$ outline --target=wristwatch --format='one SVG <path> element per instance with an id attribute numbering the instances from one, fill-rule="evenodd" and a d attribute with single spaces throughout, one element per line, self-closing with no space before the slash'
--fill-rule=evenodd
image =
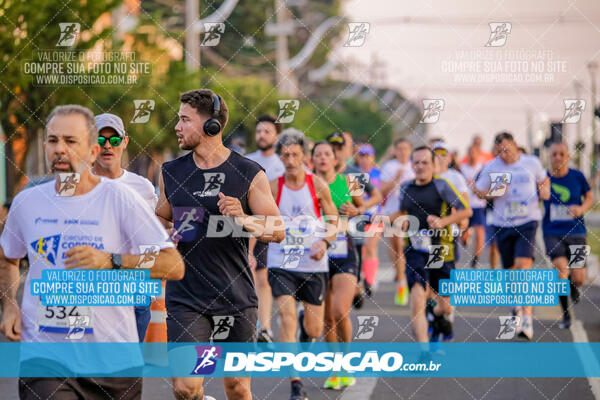
<path id="1" fill-rule="evenodd" d="M 119 254 L 111 254 L 111 260 L 113 269 L 120 269 L 122 266 L 122 256 Z"/>

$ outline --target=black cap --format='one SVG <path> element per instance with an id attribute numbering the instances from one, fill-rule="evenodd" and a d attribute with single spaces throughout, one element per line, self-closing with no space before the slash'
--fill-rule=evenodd
<path id="1" fill-rule="evenodd" d="M 337 145 L 341 146 L 345 145 L 345 139 L 343 133 L 339 132 L 335 132 L 327 136 L 326 140 L 332 145 Z"/>

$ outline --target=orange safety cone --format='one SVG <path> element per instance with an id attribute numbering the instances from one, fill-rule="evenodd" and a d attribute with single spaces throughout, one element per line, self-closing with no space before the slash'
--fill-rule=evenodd
<path id="1" fill-rule="evenodd" d="M 151 319 L 145 335 L 144 342 L 149 343 L 165 343 L 164 350 L 162 346 L 145 348 L 144 357 L 147 363 L 157 365 L 168 365 L 168 357 L 166 344 L 167 340 L 166 314 L 165 297 L 165 288 L 166 282 L 163 281 L 160 295 L 150 304 L 151 315 Z"/>

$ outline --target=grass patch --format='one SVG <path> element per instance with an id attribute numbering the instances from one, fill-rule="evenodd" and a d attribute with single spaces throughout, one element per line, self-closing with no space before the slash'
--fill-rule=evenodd
<path id="1" fill-rule="evenodd" d="M 590 245 L 591 251 L 594 254 L 599 257 L 600 257 L 600 228 L 588 228 L 587 231 L 588 231 L 587 240 L 587 244 Z"/>

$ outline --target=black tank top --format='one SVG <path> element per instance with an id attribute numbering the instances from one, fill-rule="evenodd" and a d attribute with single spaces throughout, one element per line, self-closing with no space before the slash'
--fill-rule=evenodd
<path id="1" fill-rule="evenodd" d="M 235 314 L 246 308 L 259 306 L 251 270 L 248 264 L 248 237 L 235 237 L 231 233 L 224 237 L 206 237 L 210 216 L 222 216 L 217 205 L 219 192 L 240 200 L 244 213 L 251 215 L 247 195 L 252 181 L 262 167 L 232 150 L 227 160 L 217 167 L 205 170 L 198 168 L 194 161 L 192 152 L 172 161 L 164 163 L 162 167 L 165 194 L 172 208 L 174 225 L 183 238 L 179 242 L 177 248 L 185 261 L 185 277 L 179 281 L 168 281 L 166 288 L 166 307 L 186 306 L 200 313 L 211 315 L 223 313 Z M 218 232 L 223 227 L 220 222 Z"/>

